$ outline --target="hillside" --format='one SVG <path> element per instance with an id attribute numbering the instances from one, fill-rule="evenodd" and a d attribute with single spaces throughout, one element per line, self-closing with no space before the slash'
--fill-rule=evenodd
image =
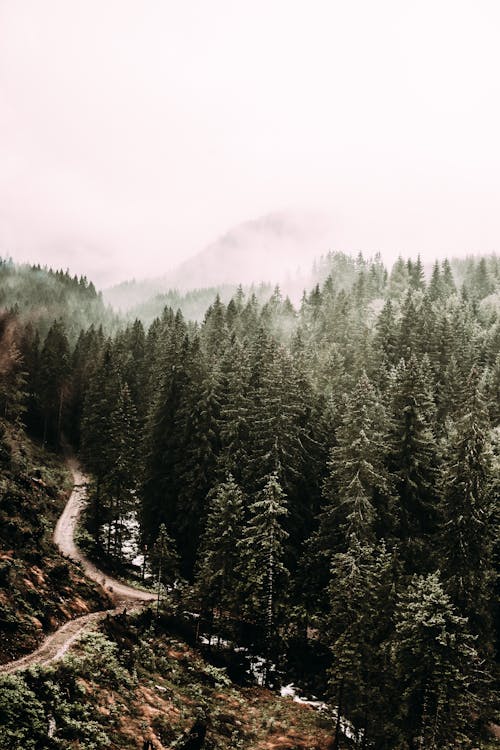
<path id="1" fill-rule="evenodd" d="M 41 750 L 60 747 L 83 750 L 110 747 L 122 750 L 139 750 L 147 739 L 152 741 L 154 750 L 200 748 L 214 750 L 327 750 L 332 747 L 332 718 L 259 687 L 241 687 L 230 681 L 224 669 L 212 666 L 200 653 L 175 634 L 162 632 L 162 622 L 151 628 L 151 612 L 135 618 L 120 616 L 106 620 L 97 631 L 84 637 L 62 661 L 50 667 L 31 670 L 11 676 L 0 676 L 0 716 L 2 723 L 0 750 Z M 203 743 L 191 745 L 196 727 L 206 737 Z"/>
<path id="2" fill-rule="evenodd" d="M 103 607 L 108 602 L 103 593 L 86 579 L 78 567 L 62 559 L 52 541 L 52 534 L 55 522 L 67 499 L 71 485 L 71 478 L 61 458 L 44 450 L 28 439 L 22 430 L 0 420 L 0 664 L 33 650 L 40 643 L 44 636 L 72 618 Z"/>
<path id="3" fill-rule="evenodd" d="M 241 285 L 248 287 L 254 284 L 280 284 L 288 294 L 298 298 L 311 279 L 311 270 L 314 260 L 328 250 L 332 239 L 331 224 L 322 216 L 281 212 L 270 214 L 236 226 L 195 255 L 171 271 L 159 277 L 138 281 L 126 282 L 103 291 L 105 300 L 116 309 L 126 310 L 143 304 L 153 297 L 175 289 L 181 293 L 198 289 L 215 288 L 221 293 L 221 288 Z"/>
<path id="4" fill-rule="evenodd" d="M 29 323 L 44 337 L 55 320 L 60 320 L 65 324 L 68 336 L 73 344 L 81 330 L 92 324 L 97 326 L 102 325 L 109 330 L 115 327 L 117 322 L 115 315 L 104 306 L 101 293 L 96 292 L 95 285 L 84 277 L 71 276 L 68 272 L 53 270 L 45 267 L 16 264 L 11 260 L 0 258 L 0 312 L 17 311 L 24 323 Z"/>

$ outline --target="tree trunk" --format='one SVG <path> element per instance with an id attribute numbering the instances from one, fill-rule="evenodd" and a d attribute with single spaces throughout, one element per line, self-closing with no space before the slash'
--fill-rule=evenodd
<path id="1" fill-rule="evenodd" d="M 57 432 L 57 445 L 60 446 L 61 430 L 62 421 L 63 399 L 63 388 L 62 385 L 60 390 L 59 405 L 58 413 Z"/>
<path id="2" fill-rule="evenodd" d="M 343 707 L 343 701 L 344 681 L 343 677 L 339 686 L 339 694 L 337 710 L 337 716 L 335 734 L 333 750 L 339 750 L 340 746 L 341 719 Z"/>

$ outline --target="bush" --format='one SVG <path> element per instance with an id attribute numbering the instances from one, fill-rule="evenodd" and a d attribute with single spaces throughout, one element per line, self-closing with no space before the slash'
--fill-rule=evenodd
<path id="1" fill-rule="evenodd" d="M 29 689 L 21 676 L 15 675 L 0 676 L 0 750 L 35 750 L 39 746 L 39 742 L 47 733 L 44 707 L 33 691 Z"/>

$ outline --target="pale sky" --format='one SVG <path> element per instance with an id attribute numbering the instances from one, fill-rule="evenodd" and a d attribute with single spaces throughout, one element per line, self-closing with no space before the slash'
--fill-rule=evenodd
<path id="1" fill-rule="evenodd" d="M 425 260 L 441 254 L 500 251 L 500 4 L 497 0 L 341 0 L 0 0 L 0 254 L 66 267 L 106 283 L 130 276 L 150 276 L 171 268 L 238 223 L 275 211 L 292 210 L 323 212 L 332 218 L 330 249 L 380 251 L 389 261 L 394 255 L 420 252 Z"/>

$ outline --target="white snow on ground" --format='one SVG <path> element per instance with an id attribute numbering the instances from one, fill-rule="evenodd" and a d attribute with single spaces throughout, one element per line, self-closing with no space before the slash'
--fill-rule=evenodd
<path id="1" fill-rule="evenodd" d="M 219 639 L 216 635 L 213 635 L 208 638 L 202 635 L 199 640 L 202 644 L 210 646 L 214 645 L 215 646 L 226 648 L 232 648 L 232 644 L 228 641 L 223 639 Z"/>
<path id="2" fill-rule="evenodd" d="M 122 553 L 127 560 L 130 560 L 132 565 L 142 566 L 144 561 L 144 557 L 140 551 L 138 543 L 140 530 L 138 520 L 135 512 L 131 512 L 122 518 L 122 525 L 127 531 L 122 547 Z"/>
<path id="3" fill-rule="evenodd" d="M 293 701 L 303 705 L 309 706 L 315 710 L 329 712 L 336 718 L 337 716 L 337 710 L 322 701 L 317 700 L 314 696 L 310 699 L 299 696 L 298 689 L 293 683 L 287 685 L 282 687 L 280 693 L 282 697 L 289 697 L 293 699 Z M 357 732 L 351 723 L 346 719 L 341 716 L 340 726 L 343 733 L 346 737 L 353 740 L 357 740 Z"/>

